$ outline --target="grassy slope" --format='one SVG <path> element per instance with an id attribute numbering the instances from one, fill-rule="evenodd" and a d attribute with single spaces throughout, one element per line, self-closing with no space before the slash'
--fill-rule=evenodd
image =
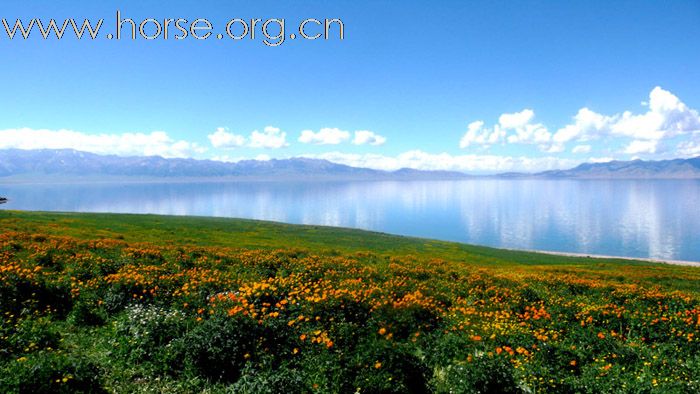
<path id="1" fill-rule="evenodd" d="M 147 242 L 157 244 L 181 243 L 202 246 L 217 246 L 254 249 L 275 249 L 293 246 L 319 252 L 335 251 L 344 252 L 369 251 L 379 254 L 412 254 L 418 256 L 456 260 L 477 258 L 484 263 L 513 264 L 591 264 L 592 259 L 507 250 L 449 242 L 393 235 L 382 233 L 335 227 L 283 224 L 275 222 L 241 219 L 201 217 L 123 214 L 63 213 L 13 211 L 0 211 L 0 228 L 9 230 L 38 232 L 56 235 L 66 235 L 84 239 L 120 237 L 129 242 Z M 596 264 L 609 264 L 658 265 L 651 263 L 623 260 L 596 260 Z"/>
<path id="2" fill-rule="evenodd" d="M 150 215 L 0 211 L 0 229 L 70 236 L 86 239 L 101 238 L 119 238 L 129 242 L 144 242 L 156 244 L 183 244 L 203 246 L 216 246 L 253 249 L 282 249 L 292 247 L 307 249 L 317 253 L 339 252 L 344 253 L 367 251 L 380 255 L 412 255 L 427 259 L 436 258 L 506 269 L 530 270 L 535 269 L 566 271 L 570 267 L 607 277 L 614 276 L 620 281 L 624 281 L 624 272 L 642 269 L 649 272 L 648 281 L 662 286 L 669 290 L 679 290 L 700 293 L 700 271 L 697 267 L 677 266 L 640 261 L 561 256 L 539 253 L 514 251 L 449 242 L 408 237 L 351 229 L 320 226 L 296 225 L 244 219 Z"/>
<path id="3" fill-rule="evenodd" d="M 350 254 L 360 251 L 369 251 L 379 255 L 397 256 L 410 254 L 425 260 L 436 258 L 463 263 L 478 267 L 490 267 L 486 271 L 538 273 L 543 272 L 566 275 L 572 273 L 579 277 L 591 279 L 600 278 L 610 283 L 637 283 L 644 285 L 659 286 L 670 291 L 679 290 L 700 296 L 700 268 L 611 259 L 592 259 L 520 252 L 347 229 L 316 226 L 301 226 L 251 220 L 147 215 L 56 213 L 7 211 L 0 211 L 0 232 L 13 231 L 69 236 L 84 239 L 107 238 L 120 238 L 130 243 L 145 242 L 160 245 L 186 244 L 203 246 L 257 249 L 283 249 L 293 247 L 307 249 L 319 254 L 330 253 Z M 111 325 L 94 328 L 79 327 L 62 320 L 54 324 L 61 330 L 62 349 L 67 349 L 70 356 L 90 361 L 99 366 L 108 377 L 104 383 L 109 390 L 117 392 L 189 392 L 210 386 L 196 380 L 179 382 L 167 377 L 160 381 L 149 381 L 142 378 L 144 372 L 138 364 L 127 368 L 122 363 L 113 361 L 112 346 L 108 339 L 113 337 Z"/>

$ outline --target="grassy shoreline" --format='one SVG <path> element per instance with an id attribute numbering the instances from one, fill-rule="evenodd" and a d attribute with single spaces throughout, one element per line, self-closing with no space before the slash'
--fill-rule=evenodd
<path id="1" fill-rule="evenodd" d="M 94 213 L 0 210 L 0 225 L 12 229 L 20 229 L 75 236 L 79 238 L 120 236 L 124 239 L 160 243 L 165 240 L 204 246 L 232 246 L 248 248 L 277 248 L 286 247 L 291 243 L 317 251 L 335 250 L 348 252 L 369 251 L 380 253 L 410 253 L 445 258 L 463 257 L 473 255 L 493 257 L 495 262 L 515 262 L 526 264 L 536 261 L 541 264 L 560 263 L 599 263 L 603 260 L 614 263 L 624 262 L 638 264 L 669 264 L 693 266 L 700 266 L 700 262 L 602 255 L 539 250 L 499 248 L 385 233 L 367 230 L 319 225 L 291 224 L 262 220 L 200 216 L 110 213 Z M 12 224 L 19 220 L 23 221 L 22 225 Z M 55 226 L 61 224 L 60 231 Z M 220 234 L 211 234 L 212 230 Z"/>

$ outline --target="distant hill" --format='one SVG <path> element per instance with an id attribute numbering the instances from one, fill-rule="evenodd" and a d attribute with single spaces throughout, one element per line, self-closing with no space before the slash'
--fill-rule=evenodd
<path id="1" fill-rule="evenodd" d="M 634 161 L 612 161 L 604 163 L 585 163 L 568 170 L 557 170 L 547 171 L 535 174 L 536 177 L 557 178 L 603 179 L 696 179 L 700 178 L 700 156 L 695 158 L 654 161 L 632 160 Z"/>
<path id="2" fill-rule="evenodd" d="M 418 180 L 467 179 L 475 176 L 453 171 L 428 171 L 405 168 L 394 171 L 385 171 L 349 166 L 319 159 L 299 158 L 263 160 L 245 160 L 233 163 L 210 160 L 182 159 L 168 159 L 157 156 L 140 156 L 124 157 L 112 155 L 102 155 L 66 149 L 56 150 L 29 150 L 9 149 L 0 151 L 0 177 L 26 178 L 30 177 L 67 178 L 133 177 L 166 179 L 171 178 L 224 178 L 272 180 L 282 179 L 295 180 Z M 503 179 L 520 178 L 625 179 L 700 179 L 700 157 L 695 158 L 654 161 L 614 161 L 603 163 L 585 163 L 568 170 L 553 170 L 536 173 L 509 172 L 490 176 Z"/>
<path id="3" fill-rule="evenodd" d="M 97 176 L 166 178 L 164 177 L 213 178 L 229 177 L 234 178 L 274 179 L 342 179 L 346 180 L 361 179 L 395 179 L 399 180 L 416 179 L 457 179 L 469 176 L 458 172 L 403 169 L 391 172 L 349 166 L 330 162 L 326 160 L 301 158 L 262 160 L 245 160 L 233 163 L 209 160 L 181 159 L 167 159 L 157 156 L 135 157 L 124 157 L 112 155 L 100 155 L 68 149 L 54 150 L 28 150 L 10 149 L 0 151 L 0 177 L 18 176 L 47 177 L 93 177 Z"/>

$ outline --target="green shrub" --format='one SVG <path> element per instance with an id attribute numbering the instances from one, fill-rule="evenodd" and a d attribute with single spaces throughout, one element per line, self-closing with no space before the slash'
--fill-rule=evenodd
<path id="1" fill-rule="evenodd" d="M 312 387 L 307 387 L 306 378 L 300 370 L 284 367 L 273 369 L 267 369 L 257 370 L 252 367 L 247 367 L 243 369 L 241 376 L 236 382 L 228 388 L 227 392 L 239 394 L 274 394 L 283 393 L 290 394 L 311 392 Z M 324 391 L 317 389 L 312 390 L 317 393 Z"/>
<path id="2" fill-rule="evenodd" d="M 438 393 L 464 393 L 477 394 L 520 393 L 525 392 L 515 377 L 512 365 L 503 357 L 492 356 L 482 353 L 478 353 L 473 357 L 468 359 L 472 361 L 455 362 L 444 367 L 435 368 L 433 380 L 434 391 Z"/>
<path id="3" fill-rule="evenodd" d="M 18 319 L 5 319 L 0 322 L 0 360 L 12 358 L 39 350 L 56 348 L 60 340 L 60 336 L 50 319 L 46 317 L 37 317 L 32 316 Z"/>
<path id="4" fill-rule="evenodd" d="M 184 316 L 180 311 L 153 306 L 145 306 L 136 304 L 127 308 L 123 316 L 114 323 L 113 343 L 115 347 L 115 353 L 128 361 L 136 363 L 149 362 L 156 365 L 160 365 L 166 369 L 173 340 L 182 336 L 186 328 L 186 321 Z"/>
<path id="5" fill-rule="evenodd" d="M 194 328 L 181 337 L 173 341 L 173 347 L 170 357 L 171 367 L 174 363 L 182 362 L 186 372 L 217 381 L 228 382 L 234 382 L 238 379 L 247 360 L 255 356 L 256 352 L 263 351 L 258 345 L 261 335 L 261 330 L 257 322 L 245 317 L 232 318 L 221 316 L 213 316 L 196 324 Z"/>
<path id="6" fill-rule="evenodd" d="M 68 317 L 68 321 L 79 326 L 99 326 L 104 324 L 107 317 L 106 313 L 103 309 L 96 306 L 94 302 L 86 300 L 82 300 L 75 303 Z"/>
<path id="7" fill-rule="evenodd" d="M 101 385 L 99 378 L 101 374 L 97 367 L 87 360 L 68 356 L 58 352 L 42 351 L 5 364 L 0 371 L 0 392 L 7 393 L 47 394 L 76 393 L 101 393 L 105 392 Z"/>

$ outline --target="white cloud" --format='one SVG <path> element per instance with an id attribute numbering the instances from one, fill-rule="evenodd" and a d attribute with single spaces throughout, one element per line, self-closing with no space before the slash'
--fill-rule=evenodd
<path id="1" fill-rule="evenodd" d="M 525 109 L 519 112 L 502 114 L 499 118 L 499 125 L 505 130 L 507 135 L 510 132 L 515 132 L 508 135 L 507 140 L 510 143 L 533 144 L 538 144 L 542 150 L 547 149 L 545 145 L 551 140 L 551 134 L 543 124 L 539 123 L 533 123 L 535 115 L 534 111 L 530 109 Z"/>
<path id="2" fill-rule="evenodd" d="M 154 131 L 148 134 L 142 133 L 100 134 L 88 134 L 77 131 L 63 129 L 59 130 L 22 128 L 0 130 L 0 149 L 71 149 L 99 154 L 113 154 L 121 156 L 151 156 L 155 155 L 170 158 L 178 158 L 191 157 L 196 154 L 202 153 L 207 150 L 197 144 L 182 140 L 174 140 L 165 131 Z"/>
<path id="3" fill-rule="evenodd" d="M 577 145 L 572 149 L 572 153 L 576 154 L 581 153 L 589 153 L 591 150 L 591 146 L 589 145 Z"/>
<path id="4" fill-rule="evenodd" d="M 531 109 L 525 109 L 515 113 L 504 113 L 499 118 L 499 123 L 490 128 L 484 126 L 484 121 L 476 121 L 469 124 L 466 132 L 460 140 L 460 148 L 465 148 L 474 145 L 479 145 L 487 147 L 497 143 L 507 141 L 508 143 L 531 144 L 538 144 L 542 150 L 546 150 L 549 142 L 551 138 L 551 134 L 543 124 L 539 123 L 532 123 L 535 115 Z"/>
<path id="5" fill-rule="evenodd" d="M 251 133 L 249 147 L 258 148 L 264 148 L 275 149 L 285 147 L 289 145 L 286 141 L 286 133 L 275 127 L 271 126 L 264 127 L 263 133 L 256 130 Z"/>
<path id="6" fill-rule="evenodd" d="M 341 130 L 337 128 L 321 128 L 318 132 L 314 132 L 311 130 L 303 130 L 298 140 L 299 142 L 320 145 L 336 145 L 342 143 L 350 138 L 350 133 L 347 131 Z"/>
<path id="7" fill-rule="evenodd" d="M 650 92 L 648 105 L 650 110 L 643 114 L 635 115 L 626 110 L 616 121 L 611 128 L 613 134 L 627 136 L 639 140 L 660 140 L 664 138 L 670 138 L 691 132 L 700 130 L 700 115 L 696 110 L 688 108 L 680 99 L 671 93 L 657 86 Z"/>
<path id="8" fill-rule="evenodd" d="M 602 115 L 584 107 L 580 109 L 574 117 L 574 123 L 561 128 L 555 132 L 552 138 L 553 142 L 553 150 L 563 150 L 564 144 L 570 141 L 587 141 L 596 138 L 607 131 L 614 118 Z"/>
<path id="9" fill-rule="evenodd" d="M 483 121 L 472 122 L 460 142 L 461 149 L 476 144 L 487 147 L 495 143 L 506 141 L 511 144 L 536 144 L 543 151 L 552 153 L 565 151 L 567 143 L 574 142 L 580 143 L 600 138 L 617 138 L 629 144 L 622 152 L 629 154 L 644 153 L 650 154 L 661 153 L 659 141 L 690 134 L 700 130 L 700 115 L 697 110 L 691 109 L 676 96 L 660 87 L 656 87 L 649 93 L 649 100 L 642 104 L 649 107 L 645 113 L 635 114 L 630 111 L 608 115 L 597 113 L 587 108 L 581 108 L 573 118 L 573 122 L 560 128 L 552 134 L 548 130 L 546 126 L 540 123 L 534 123 L 535 114 L 533 110 L 527 109 L 514 113 L 502 114 L 499 118 L 499 122 L 491 128 L 485 127 Z M 686 155 L 693 152 L 693 143 L 685 141 L 678 145 L 678 153 Z M 587 153 L 578 148 L 578 153 Z"/>
<path id="10" fill-rule="evenodd" d="M 365 130 L 359 130 L 354 132 L 354 136 L 352 143 L 356 145 L 364 145 L 366 144 L 376 146 L 382 145 L 386 142 L 386 138 L 371 131 Z"/>
<path id="11" fill-rule="evenodd" d="M 227 132 L 227 129 L 220 127 L 213 133 L 207 136 L 211 143 L 213 147 L 218 148 L 230 149 L 244 146 L 246 142 L 246 138 L 244 136 L 231 133 Z"/>
<path id="12" fill-rule="evenodd" d="M 322 128 L 317 132 L 310 130 L 303 130 L 297 141 L 308 144 L 323 145 L 337 145 L 350 140 L 351 132 L 335 128 Z M 367 130 L 358 130 L 354 132 L 354 137 L 351 142 L 355 145 L 369 145 L 378 146 L 383 144 L 386 142 L 386 138 L 371 131 Z"/>
<path id="13" fill-rule="evenodd" d="M 499 123 L 503 128 L 510 129 L 516 129 L 521 128 L 527 125 L 531 122 L 535 115 L 533 110 L 529 109 L 525 109 L 520 112 L 514 113 L 508 113 L 502 114 L 499 118 Z"/>
<path id="14" fill-rule="evenodd" d="M 623 153 L 628 154 L 641 154 L 639 153 L 648 154 L 654 154 L 657 150 L 658 140 L 635 140 L 628 144 L 623 151 Z"/>
<path id="15" fill-rule="evenodd" d="M 534 172 L 555 169 L 569 168 L 581 163 L 580 160 L 563 159 L 554 157 L 539 157 L 535 158 L 488 155 L 451 155 L 447 153 L 432 154 L 418 150 L 413 150 L 394 156 L 388 156 L 377 154 L 351 154 L 339 152 L 333 152 L 318 154 L 301 155 L 304 157 L 324 159 L 333 162 L 358 167 L 363 167 L 391 171 L 403 168 L 409 168 L 425 170 L 443 170 L 485 174 L 512 171 Z"/>
<path id="16" fill-rule="evenodd" d="M 484 121 L 476 121 L 469 124 L 467 128 L 467 131 L 460 140 L 459 148 L 466 148 L 472 145 L 480 145 L 487 147 L 502 141 L 505 136 L 505 130 L 503 130 L 497 125 L 491 129 L 484 127 Z"/>
<path id="17" fill-rule="evenodd" d="M 216 161 L 218 161 L 232 163 L 238 162 L 243 160 L 247 160 L 248 158 L 241 156 L 237 157 L 233 157 L 226 155 L 216 155 L 211 158 L 211 160 Z"/>
<path id="18" fill-rule="evenodd" d="M 266 126 L 262 132 L 255 130 L 247 137 L 241 135 L 228 132 L 226 128 L 221 127 L 217 128 L 215 132 L 207 136 L 213 147 L 225 149 L 230 149 L 242 147 L 276 149 L 290 145 L 286 141 L 286 133 L 275 127 L 271 126 Z"/>
<path id="19" fill-rule="evenodd" d="M 691 157 L 700 156 L 700 131 L 695 132 L 690 140 L 682 141 L 677 145 L 677 150 L 679 155 L 686 157 Z"/>

